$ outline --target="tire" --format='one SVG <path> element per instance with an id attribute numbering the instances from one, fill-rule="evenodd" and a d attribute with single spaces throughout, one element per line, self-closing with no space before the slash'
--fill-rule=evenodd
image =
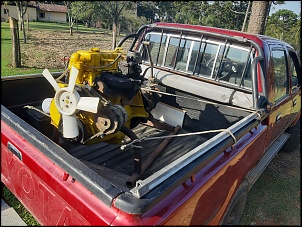
<path id="1" fill-rule="evenodd" d="M 227 209 L 227 210 L 222 219 L 221 224 L 222 225 L 238 225 L 242 215 L 246 202 L 249 189 L 248 184 L 246 180 L 244 180 L 240 185 L 235 193 L 235 194 Z"/>
<path id="2" fill-rule="evenodd" d="M 300 147 L 300 119 L 295 125 L 289 128 L 285 131 L 286 133 L 290 134 L 290 137 L 285 143 L 281 149 L 282 153 L 283 152 L 289 153 L 292 152 Z"/>

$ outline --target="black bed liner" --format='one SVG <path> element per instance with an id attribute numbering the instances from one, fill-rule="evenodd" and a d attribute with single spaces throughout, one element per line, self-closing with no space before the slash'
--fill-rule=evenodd
<path id="1" fill-rule="evenodd" d="M 126 182 L 134 172 L 133 163 L 134 148 L 127 148 L 124 150 L 120 150 L 121 144 L 96 143 L 91 145 L 80 145 L 66 150 L 71 154 L 71 155 L 79 159 L 95 171 L 114 183 L 122 186 L 126 186 Z M 184 136 L 173 138 L 170 142 L 159 155 L 149 168 L 142 175 L 140 179 L 143 179 L 157 171 L 202 143 L 206 141 L 206 139 L 198 135 L 192 136 Z M 170 132 L 152 127 L 145 124 L 140 124 L 132 130 L 140 140 L 144 137 L 167 136 Z M 149 155 L 155 150 L 164 139 L 157 139 L 155 140 L 143 140 L 140 145 L 143 147 L 141 152 L 142 156 L 142 161 L 146 160 Z M 178 134 L 184 134 L 188 132 L 185 130 L 181 129 Z M 129 142 L 128 136 L 126 141 Z M 112 170 L 114 170 L 114 175 L 112 171 Z"/>
<path id="2" fill-rule="evenodd" d="M 234 109 L 224 105 L 201 102 L 198 100 L 187 99 L 186 97 L 193 98 L 195 97 L 179 91 L 174 92 L 180 97 L 172 97 L 162 96 L 161 100 L 173 107 L 186 111 L 182 128 L 178 133 L 179 134 L 221 129 L 226 129 L 248 115 L 249 111 Z M 111 144 L 102 142 L 90 145 L 79 145 L 75 147 L 66 149 L 70 154 L 80 160 L 91 168 L 105 178 L 122 187 L 126 187 L 126 182 L 134 172 L 134 148 L 129 148 L 122 151 L 120 148 L 122 144 Z M 205 134 L 184 136 L 173 138 L 169 143 L 142 175 L 138 178 L 143 180 L 174 161 L 214 136 L 219 132 L 213 132 Z M 157 128 L 141 123 L 132 130 L 139 139 L 163 136 L 169 135 L 170 131 Z M 161 143 L 164 139 L 157 139 L 155 140 L 143 140 L 139 145 L 143 147 L 141 151 L 143 163 L 150 155 Z M 125 143 L 130 142 L 130 139 L 126 136 Z M 114 174 L 111 173 L 113 169 Z"/>

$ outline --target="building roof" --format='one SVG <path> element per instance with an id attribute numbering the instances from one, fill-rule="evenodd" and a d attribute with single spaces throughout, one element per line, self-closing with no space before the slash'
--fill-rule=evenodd
<path id="1" fill-rule="evenodd" d="M 31 5 L 35 7 L 39 10 L 42 11 L 54 12 L 58 12 L 67 13 L 67 10 L 68 12 L 67 6 L 63 5 L 49 4 L 40 3 L 35 1 L 31 1 L 30 0 L 29 5 Z"/>

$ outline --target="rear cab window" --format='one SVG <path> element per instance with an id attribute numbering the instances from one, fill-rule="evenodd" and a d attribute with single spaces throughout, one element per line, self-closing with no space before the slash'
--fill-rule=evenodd
<path id="1" fill-rule="evenodd" d="M 181 72 L 193 77 L 204 78 L 250 90 L 252 89 L 251 63 L 255 55 L 255 49 L 247 44 L 236 43 L 229 40 L 212 38 L 204 35 L 191 35 L 175 34 L 162 31 L 151 31 L 145 35 L 145 40 L 150 42 L 150 49 L 152 60 L 155 66 L 169 69 L 177 72 Z M 142 59 L 145 62 L 150 63 L 147 52 L 141 45 Z"/>

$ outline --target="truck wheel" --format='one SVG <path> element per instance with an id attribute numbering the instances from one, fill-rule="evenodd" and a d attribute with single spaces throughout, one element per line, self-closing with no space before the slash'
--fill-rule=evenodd
<path id="1" fill-rule="evenodd" d="M 281 149 L 282 152 L 284 152 L 288 153 L 293 151 L 299 147 L 300 145 L 300 119 L 295 125 L 289 128 L 285 131 L 286 133 L 290 134 L 290 137 L 285 143 Z"/>
<path id="2" fill-rule="evenodd" d="M 224 225 L 238 225 L 240 220 L 246 203 L 248 192 L 248 184 L 246 180 L 244 180 L 239 187 L 235 193 L 235 194 L 227 209 L 227 210 L 223 217 L 221 224 Z"/>

